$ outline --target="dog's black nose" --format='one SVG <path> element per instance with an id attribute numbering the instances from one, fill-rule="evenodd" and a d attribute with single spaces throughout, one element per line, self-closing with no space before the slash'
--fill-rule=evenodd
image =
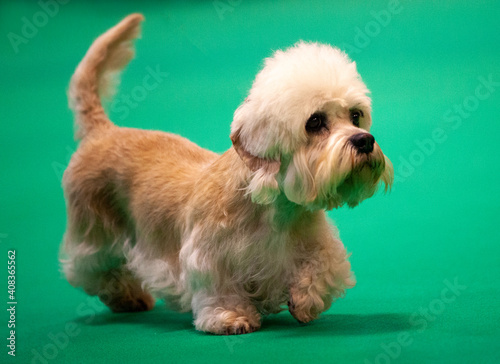
<path id="1" fill-rule="evenodd" d="M 366 133 L 361 133 L 353 135 L 348 139 L 357 150 L 358 152 L 367 154 L 372 152 L 375 141 L 375 139 L 372 134 Z"/>

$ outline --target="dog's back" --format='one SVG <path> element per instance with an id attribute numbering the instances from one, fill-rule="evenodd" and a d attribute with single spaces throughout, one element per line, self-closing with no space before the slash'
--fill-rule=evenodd
<path id="1" fill-rule="evenodd" d="M 63 184 L 68 208 L 68 227 L 76 234 L 75 238 L 100 248 L 101 244 L 113 243 L 119 237 L 135 237 L 133 221 L 144 218 L 156 205 L 164 210 L 180 211 L 183 207 L 182 201 L 178 201 L 178 187 L 188 190 L 193 189 L 199 176 L 199 171 L 214 160 L 218 156 L 179 136 L 162 132 L 114 127 L 83 141 L 71 160 L 63 178 Z M 184 188 L 178 184 L 193 183 L 193 188 Z M 152 190 L 163 192 L 153 194 Z"/>

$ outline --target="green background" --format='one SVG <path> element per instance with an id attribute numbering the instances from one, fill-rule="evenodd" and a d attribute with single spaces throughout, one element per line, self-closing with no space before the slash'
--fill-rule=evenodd
<path id="1" fill-rule="evenodd" d="M 186 1 L 170 2 L 136 1 L 71 1 L 47 12 L 38 2 L 8 1 L 0 2 L 0 300 L 1 363 L 230 362 L 427 363 L 500 363 L 500 261 L 499 206 L 500 2 L 492 1 L 401 2 L 395 6 L 389 1 L 334 1 Z M 116 124 L 179 133 L 206 148 L 220 152 L 230 147 L 229 128 L 234 110 L 242 102 L 264 57 L 301 39 L 328 42 L 347 50 L 373 95 L 373 134 L 394 164 L 397 179 L 389 195 L 378 194 L 355 209 L 343 208 L 330 213 L 348 250 L 359 283 L 316 322 L 302 327 L 287 312 L 267 317 L 260 332 L 236 337 L 219 337 L 196 332 L 191 325 L 191 315 L 168 312 L 160 302 L 151 313 L 113 315 L 96 300 L 71 287 L 60 276 L 57 259 L 59 244 L 65 228 L 65 205 L 59 179 L 74 147 L 72 121 L 65 93 L 70 76 L 94 38 L 132 11 L 144 13 L 143 38 L 137 42 L 137 56 L 123 75 L 117 103 L 110 114 Z M 16 249 L 16 359 L 7 356 L 7 250 Z M 169 73 L 146 96 L 139 90 L 150 68 Z M 122 97 L 135 97 L 136 103 L 129 107 Z M 26 21 L 39 24 L 30 34 Z M 23 43 L 12 42 L 14 35 L 25 38 Z M 481 84 L 490 77 L 489 90 Z"/>

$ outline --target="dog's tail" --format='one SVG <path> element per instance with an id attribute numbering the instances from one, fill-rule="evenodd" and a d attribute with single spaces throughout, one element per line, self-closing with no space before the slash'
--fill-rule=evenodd
<path id="1" fill-rule="evenodd" d="M 134 56 L 133 40 L 140 35 L 140 24 L 144 17 L 140 14 L 131 14 L 95 40 L 78 66 L 71 79 L 68 95 L 70 107 L 75 113 L 75 139 L 82 139 L 94 130 L 104 126 L 109 126 L 113 125 L 107 116 L 102 105 L 101 98 L 108 99 L 112 97 L 118 84 L 117 73 L 123 69 Z"/>

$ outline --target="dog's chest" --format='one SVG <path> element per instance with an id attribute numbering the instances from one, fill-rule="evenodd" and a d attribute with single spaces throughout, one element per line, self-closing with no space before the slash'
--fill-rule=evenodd
<path id="1" fill-rule="evenodd" d="M 264 297 L 276 295 L 272 291 L 281 291 L 288 288 L 289 276 L 293 268 L 293 243 L 290 236 L 287 232 L 278 232 L 268 231 L 264 233 L 261 231 L 240 238 L 247 241 L 242 244 L 245 248 L 236 252 L 234 270 L 233 274 L 244 284 L 246 290 L 255 295 Z"/>
<path id="2" fill-rule="evenodd" d="M 300 242 L 304 238 L 301 233 L 300 222 L 285 224 L 281 223 L 277 224 L 277 214 L 272 211 L 270 213 L 261 215 L 260 219 L 252 224 L 247 225 L 245 229 L 237 232 L 236 243 L 232 252 L 237 263 L 234 268 L 237 272 L 236 274 L 243 280 L 259 286 L 267 286 L 270 290 L 274 284 L 279 290 L 284 285 L 288 286 L 288 280 L 294 269 L 295 263 L 297 256 L 297 248 Z"/>

